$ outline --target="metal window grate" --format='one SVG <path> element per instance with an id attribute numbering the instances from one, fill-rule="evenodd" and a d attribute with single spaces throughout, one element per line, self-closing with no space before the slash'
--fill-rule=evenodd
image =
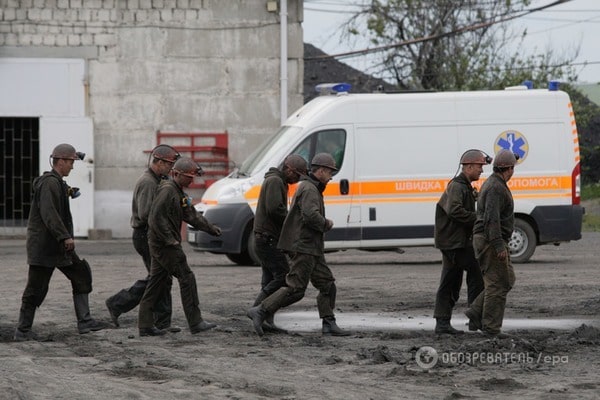
<path id="1" fill-rule="evenodd" d="M 39 118 L 16 118 L 11 117 L 7 118 L 0 118 L 0 232 L 7 234 L 24 234 L 24 228 L 27 224 L 31 203 L 32 182 L 39 174 Z"/>

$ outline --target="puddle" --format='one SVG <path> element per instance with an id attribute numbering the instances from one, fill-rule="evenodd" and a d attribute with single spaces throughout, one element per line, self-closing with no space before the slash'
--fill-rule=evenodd
<path id="1" fill-rule="evenodd" d="M 344 329 L 352 329 L 365 331 L 400 330 L 433 330 L 435 326 L 435 321 L 433 317 L 418 316 L 412 317 L 381 313 L 340 313 L 335 316 L 339 326 Z M 569 330 L 577 328 L 583 324 L 600 327 L 600 320 L 592 319 L 547 318 L 543 319 L 511 318 L 504 318 L 502 330 L 529 329 L 540 329 Z M 293 331 L 304 332 L 319 331 L 322 325 L 317 312 L 277 312 L 275 322 L 279 327 Z M 452 318 L 452 325 L 458 329 L 466 329 L 467 317 L 458 316 Z"/>

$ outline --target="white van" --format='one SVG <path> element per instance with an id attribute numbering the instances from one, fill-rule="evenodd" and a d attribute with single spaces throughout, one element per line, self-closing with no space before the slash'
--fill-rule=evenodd
<path id="1" fill-rule="evenodd" d="M 330 151 L 339 162 L 339 171 L 328 185 L 325 194 L 326 215 L 334 221 L 334 228 L 325 235 L 326 250 L 357 249 L 376 250 L 433 245 L 435 206 L 450 179 L 459 171 L 459 158 L 464 151 L 473 148 L 482 150 L 492 156 L 502 148 L 510 149 L 520 157 L 509 185 L 515 201 L 515 230 L 510 244 L 513 261 L 522 263 L 531 257 L 537 245 L 565 242 L 580 239 L 583 209 L 580 205 L 580 162 L 578 138 L 574 115 L 568 94 L 559 90 L 556 82 L 551 82 L 548 89 L 530 89 L 526 86 L 517 86 L 498 91 L 393 94 L 350 94 L 346 92 L 320 96 L 293 113 L 278 132 L 253 153 L 238 169 L 208 188 L 196 208 L 209 220 L 222 228 L 222 236 L 214 237 L 188 227 L 188 240 L 195 250 L 226 254 L 230 260 L 246 266 L 256 262 L 252 229 L 254 213 L 263 177 L 269 167 L 279 166 L 287 154 L 298 153 L 310 160 L 315 153 Z M 478 186 L 492 173 L 492 167 L 486 165 Z"/>

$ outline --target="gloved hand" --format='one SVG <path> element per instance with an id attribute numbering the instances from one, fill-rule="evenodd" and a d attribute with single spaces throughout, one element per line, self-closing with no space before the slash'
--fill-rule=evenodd
<path id="1" fill-rule="evenodd" d="M 328 219 L 326 219 L 325 226 L 325 232 L 326 232 L 332 229 L 333 225 L 334 224 L 332 220 Z"/>
<path id="2" fill-rule="evenodd" d="M 215 225 L 213 225 L 213 233 L 211 233 L 215 236 L 221 236 L 222 233 L 221 228 Z"/>

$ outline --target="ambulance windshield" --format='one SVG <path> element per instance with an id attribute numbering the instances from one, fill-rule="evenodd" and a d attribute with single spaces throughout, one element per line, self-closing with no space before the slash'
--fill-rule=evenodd
<path id="1" fill-rule="evenodd" d="M 282 126 L 279 131 L 259 147 L 242 163 L 237 172 L 237 176 L 246 177 L 254 175 L 256 171 L 260 170 L 266 166 L 268 167 L 272 166 L 275 167 L 282 161 L 274 157 L 280 153 L 282 148 L 290 145 L 295 137 L 300 133 L 301 128 L 289 126 Z M 235 173 L 231 176 L 236 177 Z"/>

